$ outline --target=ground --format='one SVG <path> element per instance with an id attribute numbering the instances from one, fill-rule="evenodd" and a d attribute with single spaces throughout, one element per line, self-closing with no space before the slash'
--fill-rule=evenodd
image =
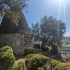
<path id="1" fill-rule="evenodd" d="M 15 62 L 16 66 L 19 62 L 25 62 L 26 60 L 27 59 L 22 56 L 18 56 L 20 57 L 17 57 Z"/>
<path id="2" fill-rule="evenodd" d="M 21 58 L 15 61 L 16 66 L 19 62 L 25 62 L 27 60 L 25 58 Z"/>

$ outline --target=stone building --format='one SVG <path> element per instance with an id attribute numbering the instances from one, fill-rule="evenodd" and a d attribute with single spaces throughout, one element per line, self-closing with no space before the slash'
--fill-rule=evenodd
<path id="1" fill-rule="evenodd" d="M 5 46 L 11 46 L 14 52 L 14 54 L 19 55 L 23 55 L 25 52 L 25 48 L 31 46 L 33 46 L 34 40 L 33 34 L 31 32 L 27 24 L 26 20 L 24 16 L 24 14 L 20 13 L 20 18 L 18 24 L 18 26 L 15 25 L 17 24 L 13 25 L 13 21 L 11 24 L 10 20 L 12 20 L 5 15 L 2 21 L 0 28 L 0 47 Z M 9 13 L 11 17 L 13 17 L 12 14 Z M 16 13 L 15 14 L 16 16 Z"/>

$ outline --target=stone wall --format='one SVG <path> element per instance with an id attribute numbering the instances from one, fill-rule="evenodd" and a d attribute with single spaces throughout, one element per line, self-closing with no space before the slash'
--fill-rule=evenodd
<path id="1" fill-rule="evenodd" d="M 21 33 L 13 33 L 15 34 L 9 33 L 11 34 L 0 34 L 0 47 L 7 46 L 7 45 L 12 47 L 12 48 L 14 52 L 14 54 L 19 55 L 23 55 L 25 52 L 25 48 L 29 46 L 33 46 L 34 41 L 33 34 Z"/>

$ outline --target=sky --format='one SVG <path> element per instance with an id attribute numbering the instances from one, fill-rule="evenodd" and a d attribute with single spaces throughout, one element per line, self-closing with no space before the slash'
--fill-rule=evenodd
<path id="1" fill-rule="evenodd" d="M 23 12 L 24 14 L 29 27 L 31 27 L 31 24 L 34 23 L 35 25 L 36 22 L 40 22 L 40 18 L 43 18 L 45 15 L 49 17 L 50 16 L 52 16 L 58 20 L 60 20 L 66 24 L 66 32 L 65 36 L 70 36 L 70 0 L 28 0 L 27 5 L 28 3 L 28 8 L 25 10 L 28 10 L 28 12 L 27 14 L 24 10 Z"/>

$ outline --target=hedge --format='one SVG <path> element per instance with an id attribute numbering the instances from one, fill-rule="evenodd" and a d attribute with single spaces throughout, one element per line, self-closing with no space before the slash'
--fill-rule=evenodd
<path id="1" fill-rule="evenodd" d="M 29 54 L 31 55 L 27 55 L 26 58 L 27 58 L 26 65 L 28 69 L 29 70 L 70 70 L 70 64 L 66 63 L 63 63 L 57 60 L 55 60 L 40 54 Z M 41 68 L 40 69 L 40 67 L 41 67 Z"/>
<path id="2" fill-rule="evenodd" d="M 26 66 L 24 62 L 20 62 L 16 65 L 14 64 L 12 68 L 12 69 L 9 70 L 26 70 Z"/>
<path id="3" fill-rule="evenodd" d="M 25 50 L 25 55 L 32 54 L 36 53 L 35 52 L 35 49 L 32 47 L 27 47 Z"/>
<path id="4" fill-rule="evenodd" d="M 1 68 L 0 69 L 3 70 L 9 70 L 13 65 L 15 61 L 15 57 L 14 57 L 12 48 L 8 46 L 3 46 L 5 47 L 0 48 L 0 66 Z"/>
<path id="5" fill-rule="evenodd" d="M 32 55 L 27 55 L 26 59 L 27 57 L 26 65 L 29 70 L 37 70 L 37 67 L 42 67 L 46 62 L 51 60 L 51 59 L 43 55 L 39 54 L 33 54 L 35 55 L 30 54 Z"/>

